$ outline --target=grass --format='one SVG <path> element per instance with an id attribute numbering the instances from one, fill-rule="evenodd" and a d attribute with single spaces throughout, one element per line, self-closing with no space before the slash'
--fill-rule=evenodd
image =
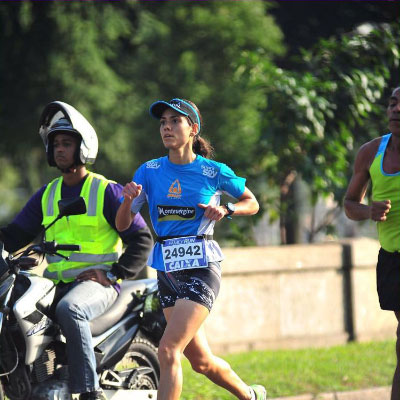
<path id="1" fill-rule="evenodd" d="M 258 351 L 222 356 L 246 383 L 256 383 L 264 385 L 267 389 L 269 398 L 300 395 L 307 393 L 317 394 L 323 392 L 354 390 L 371 387 L 391 385 L 392 378 L 395 367 L 395 341 L 388 341 L 361 343 L 353 343 L 327 348 L 318 348 L 294 350 L 280 350 Z M 192 371 L 188 361 L 184 358 L 183 363 L 184 385 L 181 400 L 228 400 L 235 399 L 231 394 L 211 383 L 207 378 Z"/>
<path id="2" fill-rule="evenodd" d="M 256 383 L 264 385 L 267 389 L 269 398 L 298 395 L 308 393 L 316 394 L 323 392 L 352 390 L 380 386 L 390 386 L 395 368 L 395 341 L 383 341 L 382 342 L 354 343 L 328 348 L 289 350 L 259 351 L 223 356 L 224 360 L 228 361 L 237 374 L 247 383 Z M 231 394 L 211 383 L 207 378 L 192 371 L 189 362 L 185 358 L 183 362 L 184 384 L 181 400 L 226 400 L 234 398 Z"/>

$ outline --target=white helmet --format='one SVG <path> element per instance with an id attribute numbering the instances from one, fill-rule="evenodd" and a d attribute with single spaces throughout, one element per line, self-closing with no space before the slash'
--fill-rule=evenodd
<path id="1" fill-rule="evenodd" d="M 81 138 L 80 149 L 76 156 L 76 160 L 77 164 L 92 164 L 95 162 L 98 150 L 98 139 L 95 130 L 88 121 L 84 118 L 82 114 L 69 104 L 59 101 L 53 101 L 46 106 L 40 118 L 39 129 L 39 133 L 44 143 L 46 150 L 48 162 L 50 166 L 56 166 L 54 159 L 52 139 L 53 133 L 58 132 L 66 132 L 76 134 Z"/>

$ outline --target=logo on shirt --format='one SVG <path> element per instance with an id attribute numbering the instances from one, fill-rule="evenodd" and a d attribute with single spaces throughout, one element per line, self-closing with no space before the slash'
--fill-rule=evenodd
<path id="1" fill-rule="evenodd" d="M 160 167 L 160 163 L 154 160 L 153 160 L 146 162 L 146 168 L 157 169 Z"/>
<path id="2" fill-rule="evenodd" d="M 203 175 L 204 175 L 210 178 L 215 178 L 217 176 L 218 172 L 218 170 L 212 167 L 207 166 L 203 165 L 201 167 L 203 171 Z"/>
<path id="3" fill-rule="evenodd" d="M 164 221 L 170 221 L 175 220 L 173 221 L 186 220 L 191 220 L 195 218 L 195 207 L 168 206 L 170 205 L 157 205 L 158 219 L 159 222 Z"/>
<path id="4" fill-rule="evenodd" d="M 167 197 L 170 198 L 180 199 L 182 194 L 182 191 L 180 183 L 178 179 L 176 179 L 170 186 L 168 190 L 168 194 Z"/>

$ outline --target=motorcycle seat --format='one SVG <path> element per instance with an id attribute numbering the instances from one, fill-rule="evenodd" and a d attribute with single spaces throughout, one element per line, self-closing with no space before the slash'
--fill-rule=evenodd
<path id="1" fill-rule="evenodd" d="M 121 290 L 114 304 L 101 315 L 98 317 L 90 321 L 90 325 L 92 336 L 99 336 L 112 326 L 116 324 L 125 314 L 132 310 L 135 301 L 135 295 L 142 295 L 147 286 L 147 279 L 142 280 L 125 280 L 120 284 Z"/>

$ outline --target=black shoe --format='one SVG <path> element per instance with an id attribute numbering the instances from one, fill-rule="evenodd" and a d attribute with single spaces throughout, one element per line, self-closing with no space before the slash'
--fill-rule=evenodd
<path id="1" fill-rule="evenodd" d="M 81 393 L 79 399 L 82 400 L 107 400 L 107 398 L 102 390 L 101 389 L 96 391 L 91 392 Z"/>

